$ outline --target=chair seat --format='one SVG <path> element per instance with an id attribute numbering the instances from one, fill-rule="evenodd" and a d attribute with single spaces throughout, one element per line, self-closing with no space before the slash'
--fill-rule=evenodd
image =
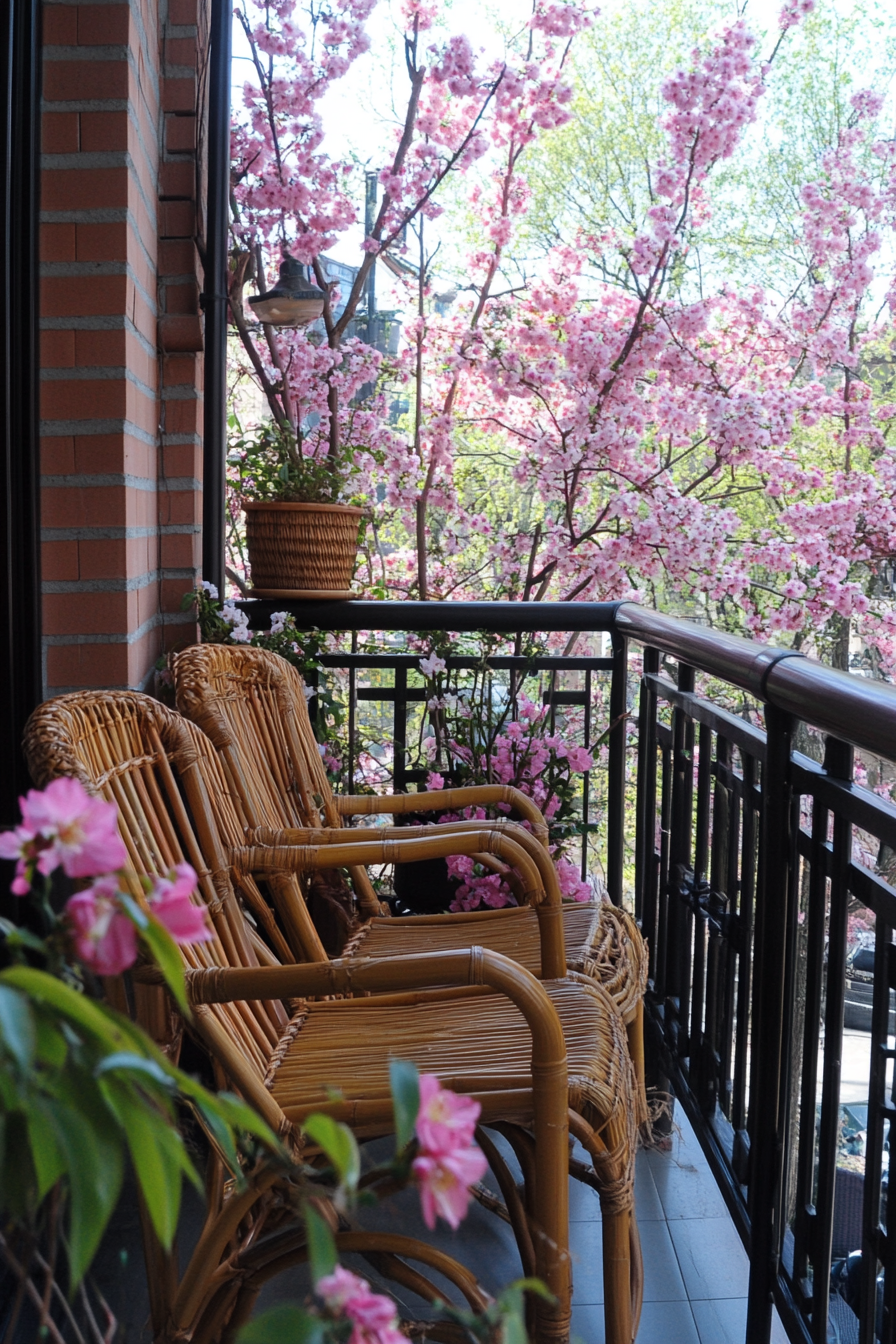
<path id="1" fill-rule="evenodd" d="M 483 1104 L 483 1120 L 494 1117 L 526 1124 L 531 1120 L 531 1034 L 520 1011 L 503 995 L 437 990 L 423 993 L 302 1003 L 273 1058 L 266 1084 L 290 1120 L 298 1120 L 314 1109 L 333 1109 L 331 1088 L 336 1079 L 345 1095 L 372 1104 L 352 1113 L 354 1122 L 370 1116 L 370 1132 L 376 1131 L 376 1104 L 383 1102 L 383 1119 L 390 1128 L 389 1061 L 395 1057 L 410 1059 L 420 1071 L 436 1073 L 445 1086 L 476 1096 Z M 619 1178 L 630 1181 L 635 1145 L 632 1119 L 632 1078 L 622 1022 L 603 989 L 576 975 L 565 980 L 542 982 L 560 1017 L 567 1046 L 570 1106 L 613 1152 Z"/>
<path id="2" fill-rule="evenodd" d="M 541 948 L 537 915 L 531 906 L 433 917 L 374 918 L 365 922 L 341 955 L 388 956 L 417 954 L 421 952 L 467 948 L 476 945 L 502 953 L 539 976 L 541 968 Z M 630 917 L 607 902 L 563 905 L 563 916 L 567 966 L 597 980 L 610 995 L 626 1023 L 632 1019 L 643 996 L 647 970 L 641 938 L 629 930 Z"/>

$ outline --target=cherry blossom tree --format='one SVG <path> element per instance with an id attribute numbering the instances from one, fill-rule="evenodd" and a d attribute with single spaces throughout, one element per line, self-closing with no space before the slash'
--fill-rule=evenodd
<path id="1" fill-rule="evenodd" d="M 434 7 L 412 1 L 403 8 L 407 105 L 379 175 L 381 196 L 346 305 L 338 317 L 330 288 L 324 310 L 325 343 L 303 332 L 250 328 L 241 296 L 251 276 L 264 288 L 283 253 L 310 265 L 322 289 L 328 286 L 321 255 L 356 219 L 350 170 L 323 155 L 319 98 L 360 52 L 372 0 L 342 0 L 337 9 L 313 11 L 302 29 L 286 4 L 239 14 L 256 65 L 236 140 L 232 312 L 248 363 L 277 422 L 299 433 L 306 453 L 334 455 L 348 445 L 361 462 L 381 544 L 380 590 L 430 597 L 494 595 L 517 600 L 636 597 L 695 612 L 714 622 L 841 653 L 856 630 L 885 674 L 896 671 L 896 618 L 892 605 L 894 453 L 890 430 L 896 408 L 879 395 L 873 371 L 889 358 L 896 287 L 886 273 L 896 217 L 895 145 L 875 132 L 881 99 L 859 91 L 801 194 L 794 222 L 801 277 L 784 303 L 754 285 L 693 294 L 680 284 L 681 268 L 712 216 L 712 175 L 736 156 L 774 74 L 774 63 L 814 0 L 787 0 L 765 55 L 742 18 L 727 24 L 662 85 L 661 146 L 648 164 L 650 195 L 636 228 L 606 224 L 561 241 L 532 273 L 520 276 L 511 256 L 529 204 L 526 151 L 570 117 L 569 46 L 593 17 L 571 4 L 538 4 L 503 61 L 481 64 L 466 37 L 442 37 Z M 346 334 L 376 257 L 396 256 L 407 279 L 405 342 L 393 368 Z M 438 216 L 445 201 L 465 203 L 476 233 L 461 292 L 446 314 L 435 303 Z M 391 422 L 383 396 L 363 398 L 361 389 L 385 377 L 408 401 L 404 421 Z"/>

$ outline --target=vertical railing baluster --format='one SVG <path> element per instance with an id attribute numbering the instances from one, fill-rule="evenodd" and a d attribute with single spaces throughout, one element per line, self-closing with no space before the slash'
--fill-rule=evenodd
<path id="1" fill-rule="evenodd" d="M 357 671 L 353 665 L 349 668 L 348 681 L 348 776 L 346 788 L 348 793 L 354 792 L 355 764 L 359 753 L 356 749 L 357 687 Z M 357 653 L 357 647 L 358 639 L 357 632 L 353 631 L 351 637 L 351 654 Z"/>
<path id="2" fill-rule="evenodd" d="M 668 893 L 667 934 L 669 945 L 666 992 L 667 1034 L 670 1030 L 679 1059 L 688 1055 L 687 1026 L 687 1004 L 690 986 L 691 938 L 690 910 L 678 893 L 682 874 L 691 869 L 691 838 L 692 834 L 694 725 L 692 719 L 677 705 L 672 713 L 672 801 Z M 678 688 L 685 693 L 693 693 L 696 673 L 692 667 L 682 663 L 678 667 Z"/>
<path id="3" fill-rule="evenodd" d="M 735 1003 L 737 954 L 735 950 L 739 931 L 736 909 L 740 878 L 741 853 L 739 843 L 743 805 L 742 789 L 737 786 L 733 757 L 730 762 L 731 784 L 729 791 L 728 844 L 728 867 L 724 902 L 717 908 L 720 938 L 720 963 L 722 1018 L 718 1050 L 719 1104 L 730 1119 L 731 1103 L 732 1063 L 736 1025 Z"/>
<path id="4" fill-rule="evenodd" d="M 721 922 L 727 911 L 731 844 L 731 790 L 723 775 L 732 768 L 731 747 L 727 739 L 720 735 L 716 739 L 716 773 L 713 795 L 711 864 L 709 878 L 709 936 L 704 1066 L 708 1080 L 704 1111 L 711 1115 L 719 1098 L 721 1045 L 725 1015 L 725 996 L 724 951 Z"/>
<path id="5" fill-rule="evenodd" d="M 809 863 L 807 955 L 802 1073 L 803 1101 L 800 1118 L 793 1277 L 805 1304 L 811 1298 L 810 1267 L 823 1259 L 823 1249 L 817 1244 L 818 1222 L 815 1187 L 816 1135 L 816 1101 L 818 1076 L 818 1048 L 821 1007 L 824 983 L 827 879 L 825 858 L 829 812 L 816 797 L 812 809 L 811 846 Z M 819 1312 L 812 1337 L 823 1344 L 827 1327 Z"/>
<path id="6" fill-rule="evenodd" d="M 407 787 L 407 669 L 403 664 L 395 667 L 394 679 L 393 726 L 394 748 L 394 792 L 405 792 Z"/>
<path id="7" fill-rule="evenodd" d="M 813 1315 L 826 1322 L 828 1313 L 835 1180 L 840 1123 L 841 1058 L 844 1017 L 845 966 L 847 946 L 848 868 L 851 859 L 852 829 L 848 821 L 835 810 L 833 828 L 828 936 L 821 1116 L 819 1135 L 816 1256 L 813 1266 Z M 824 769 L 834 779 L 847 781 L 852 777 L 853 752 L 850 746 L 833 738 L 826 738 Z M 860 1340 L 870 1341 L 872 1336 L 863 1332 L 860 1324 Z M 826 1336 L 816 1333 L 815 1339 L 823 1340 Z"/>
<path id="8" fill-rule="evenodd" d="M 627 675 L 628 643 L 614 633 L 609 717 L 610 727 L 608 746 L 607 809 L 608 821 L 607 852 L 607 884 L 611 901 L 618 906 L 622 903 L 625 832 L 626 753 Z"/>
<path id="9" fill-rule="evenodd" d="M 693 884 L 694 910 L 693 968 L 689 1018 L 690 1052 L 690 1073 L 693 1088 L 700 1098 L 704 1113 L 712 1114 L 712 1105 L 709 1094 L 709 1082 L 704 1055 L 704 1036 L 707 1002 L 707 914 L 705 906 L 706 877 L 710 842 L 710 796 L 712 785 L 712 731 L 701 723 L 699 731 Z"/>
<path id="10" fill-rule="evenodd" d="M 660 821 L 660 850 L 656 876 L 657 888 L 657 927 L 656 932 L 657 954 L 655 960 L 655 997 L 663 1016 L 663 1029 L 668 1041 L 668 1023 L 665 1012 L 665 1006 L 671 951 L 668 933 L 670 900 L 669 891 L 672 807 L 672 750 L 663 744 L 661 752 Z"/>
<path id="11" fill-rule="evenodd" d="M 747 755 L 743 758 L 743 796 L 740 885 L 737 906 L 739 955 L 737 959 L 737 1016 L 738 1028 L 735 1042 L 731 1120 L 734 1133 L 732 1168 L 740 1184 L 745 1185 L 748 1179 L 749 1149 L 748 1120 L 746 1099 L 749 1067 L 749 1025 L 751 1014 L 754 915 L 755 909 L 757 821 L 754 797 L 757 774 L 757 762 L 753 756 Z"/>
<path id="12" fill-rule="evenodd" d="M 775 1222 L 781 1178 L 780 1128 L 781 1110 L 781 1073 L 786 943 L 794 841 L 791 831 L 791 760 L 792 722 L 790 717 L 768 704 L 766 708 L 767 754 L 762 776 L 762 815 L 760 849 L 760 876 L 757 895 L 752 1026 L 749 1125 L 751 1143 L 749 1193 L 751 1256 L 746 1337 L 747 1344 L 767 1344 L 770 1337 L 772 1293 L 777 1271 L 779 1229 Z"/>
<path id="13" fill-rule="evenodd" d="M 647 940 L 651 972 L 655 975 L 657 909 L 657 859 L 656 855 L 657 791 L 656 695 L 646 684 L 644 677 L 657 674 L 659 667 L 659 652 L 651 647 L 643 650 L 643 674 L 640 690 L 637 768 L 635 911 Z"/>
<path id="14" fill-rule="evenodd" d="M 887 1117 L 886 1079 L 887 1064 L 893 1060 L 893 1052 L 887 1048 L 889 1025 L 894 947 L 891 926 L 878 916 L 875 921 L 874 983 L 872 1005 L 869 1101 L 866 1134 L 866 1152 L 863 1209 L 861 1296 L 864 1314 L 873 1320 L 876 1314 L 877 1245 L 880 1241 L 881 1187 L 885 1119 L 894 1117 L 892 1110 Z M 891 1341 L 896 1320 L 896 1291 L 893 1246 L 896 1235 L 885 1235 L 883 1314 L 879 1339 Z"/>

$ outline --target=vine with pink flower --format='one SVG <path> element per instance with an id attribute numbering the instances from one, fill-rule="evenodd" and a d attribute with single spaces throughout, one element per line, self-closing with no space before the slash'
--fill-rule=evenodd
<path id="1" fill-rule="evenodd" d="M 597 895 L 565 852 L 571 841 L 597 827 L 597 821 L 584 819 L 581 780 L 595 765 L 594 753 L 605 739 L 606 733 L 587 749 L 574 741 L 581 738 L 582 724 L 569 712 L 565 722 L 558 723 L 553 677 L 549 676 L 539 705 L 522 691 L 523 678 L 512 672 L 505 681 L 490 665 L 488 648 L 495 642 L 484 635 L 479 646 L 479 663 L 462 679 L 450 671 L 446 644 L 439 645 L 445 656 L 434 649 L 418 663 L 427 689 L 419 743 L 421 758 L 428 768 L 425 785 L 432 790 L 478 784 L 504 784 L 520 790 L 536 803 L 548 824 L 551 850 L 564 900 L 589 901 Z M 517 904 L 506 873 L 487 871 L 467 855 L 447 859 L 447 869 L 457 885 L 449 908 L 456 911 Z M 466 808 L 461 816 L 447 810 L 438 820 L 481 819 L 486 815 L 483 808 Z"/>

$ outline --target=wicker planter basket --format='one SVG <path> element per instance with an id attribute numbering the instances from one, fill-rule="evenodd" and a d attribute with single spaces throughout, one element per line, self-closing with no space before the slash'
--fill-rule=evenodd
<path id="1" fill-rule="evenodd" d="M 347 591 L 350 586 L 357 554 L 359 525 L 364 512 L 361 508 L 338 504 L 268 502 L 247 502 L 243 505 L 246 518 L 246 537 L 253 590 L 300 590 Z"/>

